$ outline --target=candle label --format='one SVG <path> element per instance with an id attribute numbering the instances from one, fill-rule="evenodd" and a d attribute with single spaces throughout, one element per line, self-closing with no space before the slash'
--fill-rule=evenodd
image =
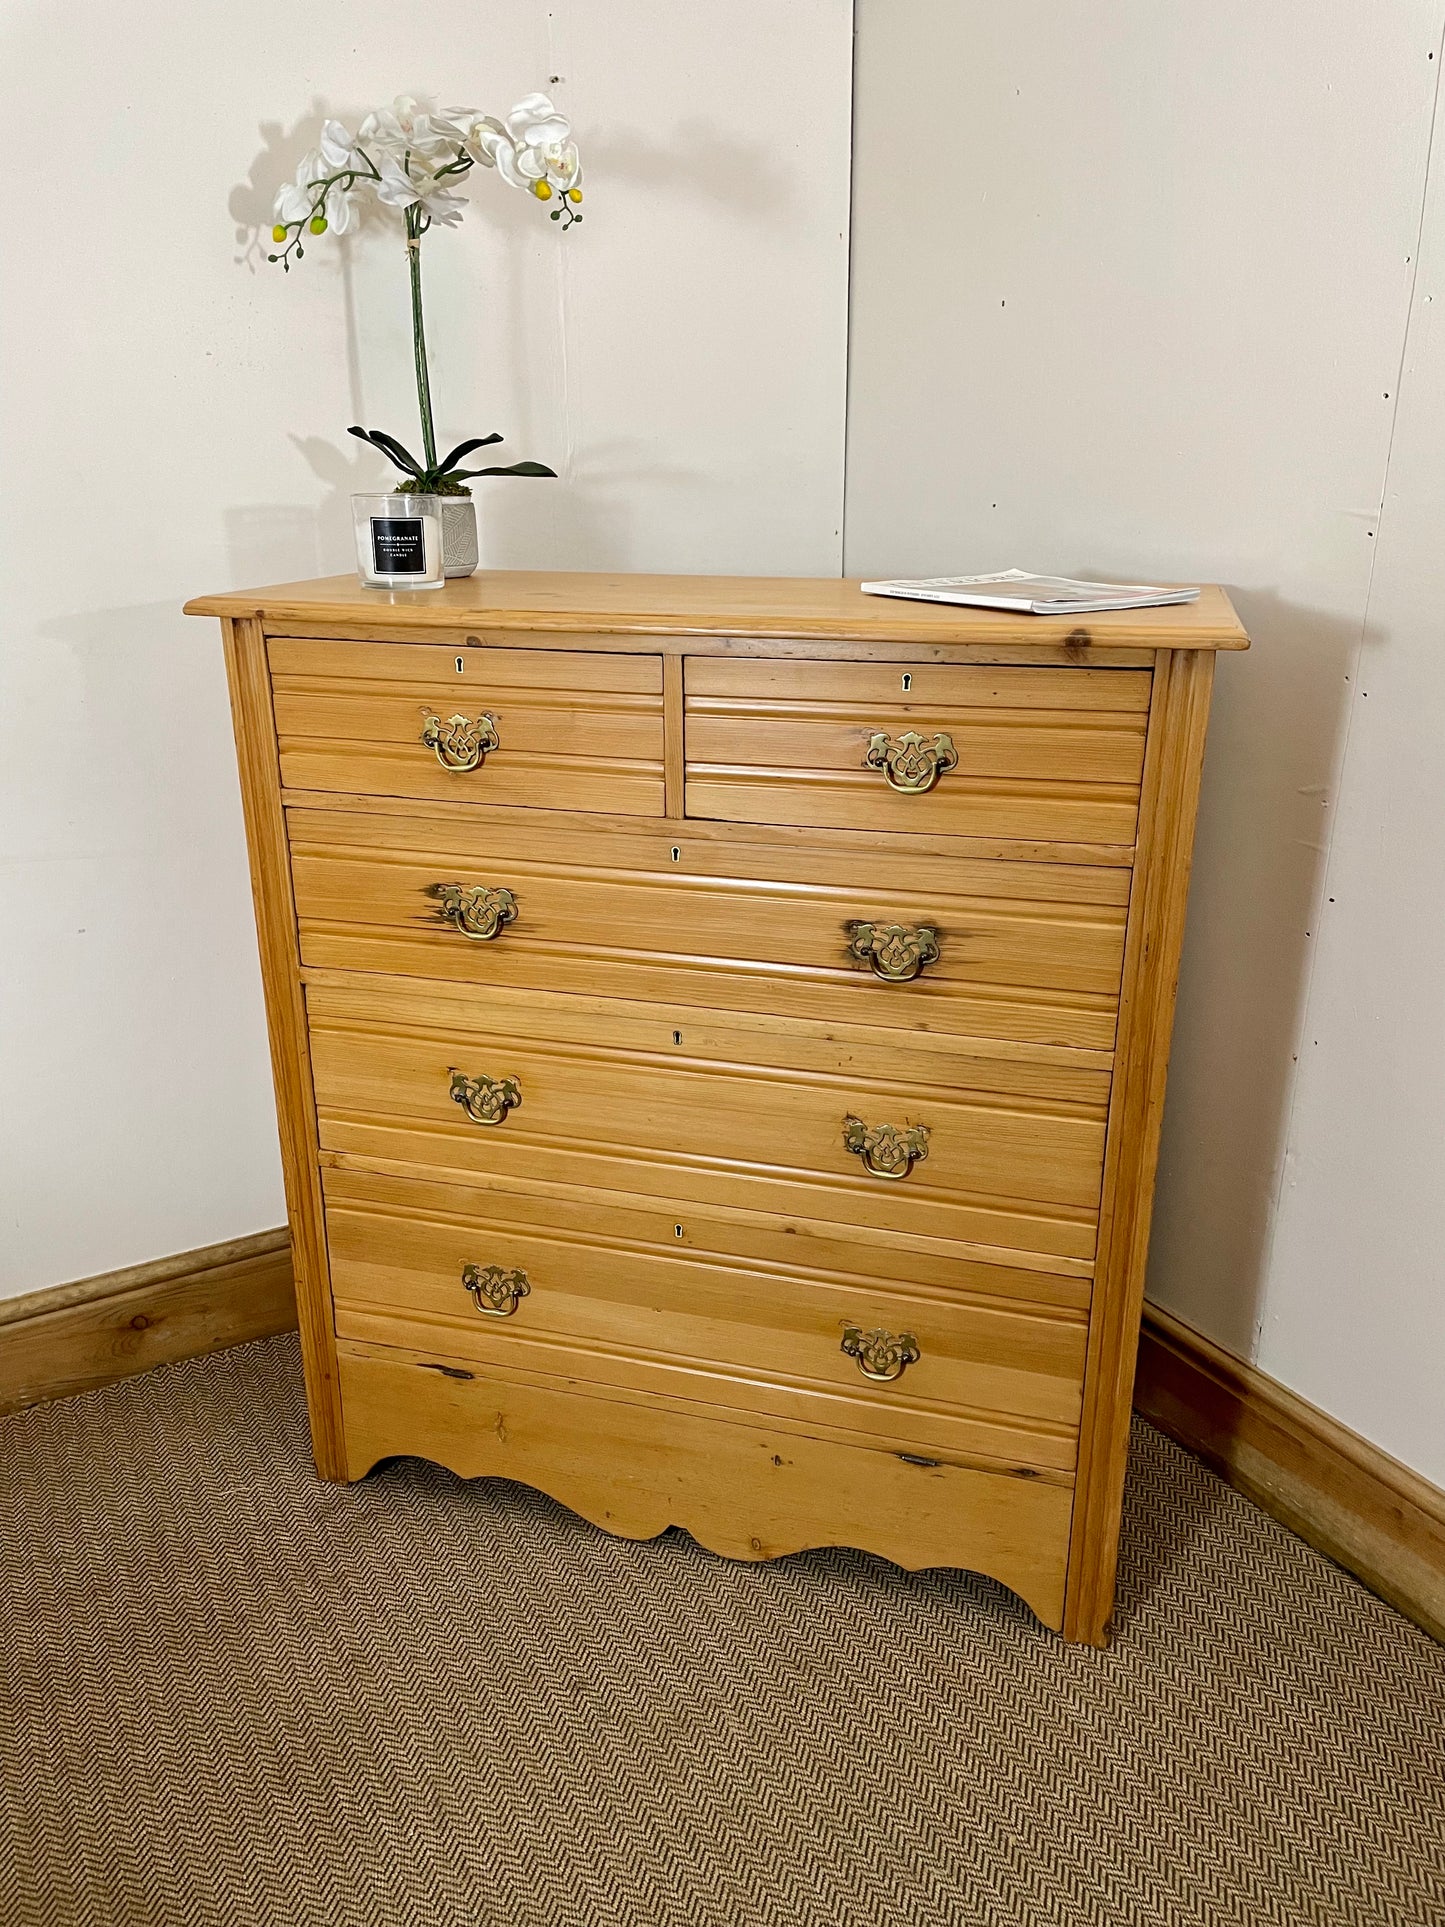
<path id="1" fill-rule="evenodd" d="M 419 518 L 370 517 L 374 570 L 379 575 L 425 574 L 424 522 Z"/>

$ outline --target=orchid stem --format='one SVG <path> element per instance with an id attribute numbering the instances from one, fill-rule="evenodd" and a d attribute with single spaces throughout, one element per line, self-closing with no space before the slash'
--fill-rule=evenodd
<path id="1" fill-rule="evenodd" d="M 436 468 L 437 454 L 430 391 L 423 314 L 421 278 L 421 227 L 416 206 L 406 208 L 406 240 L 410 281 L 412 320 L 418 399 L 426 467 L 430 472 Z"/>

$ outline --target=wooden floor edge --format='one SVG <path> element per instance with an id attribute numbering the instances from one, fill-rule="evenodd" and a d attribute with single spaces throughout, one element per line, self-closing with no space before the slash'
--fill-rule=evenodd
<path id="1" fill-rule="evenodd" d="M 1341 1566 L 1436 1639 L 1445 1641 L 1445 1492 L 1162 1308 L 1146 1304 L 1134 1397 L 1135 1409 L 1263 1509 Z"/>
<path id="2" fill-rule="evenodd" d="M 201 1355 L 295 1328 L 296 1314 L 289 1235 L 280 1227 L 0 1302 L 0 1415 L 101 1386 L 161 1365 Z"/>

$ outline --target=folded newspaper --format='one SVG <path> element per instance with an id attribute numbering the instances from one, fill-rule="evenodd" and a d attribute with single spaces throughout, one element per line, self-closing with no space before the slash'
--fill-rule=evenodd
<path id="1" fill-rule="evenodd" d="M 1164 587 L 1102 583 L 1030 574 L 1017 570 L 1006 570 L 997 574 L 862 582 L 861 589 L 868 594 L 1043 615 L 1067 615 L 1185 603 L 1198 598 L 1198 587 Z"/>

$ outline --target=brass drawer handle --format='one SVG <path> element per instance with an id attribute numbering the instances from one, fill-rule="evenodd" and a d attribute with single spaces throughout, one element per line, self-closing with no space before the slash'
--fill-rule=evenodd
<path id="1" fill-rule="evenodd" d="M 469 1263 L 463 1269 L 461 1281 L 472 1298 L 478 1312 L 486 1316 L 509 1317 L 515 1313 L 522 1298 L 530 1294 L 531 1288 L 526 1272 L 520 1268 L 507 1270 L 495 1265 L 483 1268 Z"/>
<path id="2" fill-rule="evenodd" d="M 483 764 L 487 752 L 501 747 L 495 717 L 487 712 L 473 719 L 456 713 L 444 721 L 434 713 L 423 710 L 424 722 L 420 741 L 435 752 L 438 763 L 445 769 L 460 772 L 473 770 Z"/>
<path id="3" fill-rule="evenodd" d="M 909 731 L 894 739 L 885 732 L 873 732 L 864 760 L 866 767 L 881 769 L 891 787 L 902 793 L 923 793 L 931 789 L 943 773 L 956 768 L 959 758 L 951 736 L 943 732 L 936 733 L 930 746 L 917 732 Z"/>
<path id="4" fill-rule="evenodd" d="M 855 1359 L 863 1376 L 871 1381 L 885 1383 L 898 1379 L 909 1366 L 919 1361 L 921 1354 L 915 1335 L 906 1332 L 893 1334 L 881 1329 L 864 1332 L 858 1325 L 846 1325 L 841 1343 L 842 1353 Z"/>
<path id="5" fill-rule="evenodd" d="M 869 965 L 876 976 L 886 982 L 905 982 L 916 978 L 927 965 L 937 961 L 940 955 L 937 930 L 929 926 L 912 926 L 856 921 L 846 926 L 851 933 L 848 950 L 850 956 Z"/>
<path id="6" fill-rule="evenodd" d="M 904 1127 L 883 1123 L 870 1128 L 860 1118 L 850 1115 L 843 1122 L 843 1144 L 848 1151 L 859 1156 L 868 1174 L 877 1178 L 897 1181 L 907 1177 L 913 1165 L 928 1157 L 930 1130 L 925 1124 Z"/>
<path id="7" fill-rule="evenodd" d="M 507 888 L 478 885 L 469 887 L 455 882 L 438 882 L 428 887 L 428 893 L 438 900 L 438 914 L 443 921 L 452 923 L 465 937 L 478 941 L 491 941 L 498 937 L 506 924 L 517 917 L 517 904 L 513 893 Z"/>
<path id="8" fill-rule="evenodd" d="M 485 1075 L 470 1077 L 460 1070 L 452 1069 L 450 1073 L 450 1095 L 453 1101 L 461 1105 L 472 1120 L 480 1125 L 493 1126 L 503 1123 L 509 1110 L 520 1105 L 522 1100 L 519 1082 L 513 1077 L 495 1079 Z"/>

